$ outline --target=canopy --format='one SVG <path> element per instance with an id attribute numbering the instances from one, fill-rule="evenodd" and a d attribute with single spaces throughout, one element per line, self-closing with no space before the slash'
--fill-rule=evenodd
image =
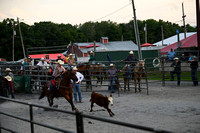
<path id="1" fill-rule="evenodd" d="M 181 44 L 180 48 L 195 47 L 197 47 L 198 46 L 197 41 L 197 33 L 195 34 L 190 36 L 186 38 L 181 40 L 180 43 Z M 178 42 L 174 43 L 161 49 L 161 52 L 169 52 L 172 48 L 174 50 L 178 48 L 177 43 Z"/>
<path id="2" fill-rule="evenodd" d="M 145 43 L 139 46 L 143 47 L 147 47 L 152 46 L 157 46 L 149 43 Z"/>
<path id="3" fill-rule="evenodd" d="M 65 56 L 61 53 L 57 53 L 55 54 L 39 54 L 33 55 L 29 55 L 32 59 L 36 59 L 44 57 L 45 59 L 45 55 L 49 55 L 49 58 L 52 59 L 57 59 L 59 54 L 61 57 L 61 58 L 65 58 Z"/>

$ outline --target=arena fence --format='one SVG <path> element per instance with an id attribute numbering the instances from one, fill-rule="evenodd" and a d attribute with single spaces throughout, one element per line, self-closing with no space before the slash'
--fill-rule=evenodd
<path id="1" fill-rule="evenodd" d="M 140 125 L 133 124 L 119 121 L 93 116 L 87 115 L 80 112 L 76 112 L 62 110 L 40 105 L 31 103 L 29 102 L 25 102 L 18 100 L 11 99 L 3 97 L 0 96 L 0 100 L 3 100 L 12 102 L 29 106 L 29 118 L 24 118 L 17 116 L 13 114 L 10 114 L 6 112 L 2 112 L 2 110 L 0 110 L 0 114 L 6 116 L 24 121 L 30 123 L 30 125 L 31 133 L 34 133 L 34 125 L 36 125 L 44 127 L 61 132 L 66 133 L 70 133 L 75 132 L 75 131 L 71 131 L 64 129 L 58 128 L 54 126 L 41 123 L 37 121 L 34 121 L 33 108 L 34 107 L 36 107 L 51 110 L 56 111 L 61 113 L 65 113 L 76 116 L 76 131 L 78 133 L 84 133 L 84 124 L 83 119 L 86 118 L 100 121 L 118 125 L 135 129 L 151 132 L 156 133 L 172 133 L 172 132 L 164 130 L 148 127 Z M 1 133 L 2 130 L 4 130 L 8 131 L 12 133 L 16 133 L 15 129 L 9 129 L 9 127 L 5 127 L 6 125 L 5 123 L 5 126 L 0 123 L 0 133 Z"/>

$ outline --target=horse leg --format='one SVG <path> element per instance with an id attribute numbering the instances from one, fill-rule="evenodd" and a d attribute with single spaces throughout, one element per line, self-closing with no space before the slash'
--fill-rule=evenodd
<path id="1" fill-rule="evenodd" d="M 126 91 L 126 86 L 127 82 L 125 78 L 124 79 L 124 91 Z"/>
<path id="2" fill-rule="evenodd" d="M 127 82 L 128 80 L 128 91 L 130 91 L 130 82 L 128 78 Z"/>
<path id="3" fill-rule="evenodd" d="M 135 86 L 135 94 L 137 91 L 137 77 L 134 78 Z"/>
<path id="4" fill-rule="evenodd" d="M 138 84 L 139 88 L 138 86 L 139 92 L 141 92 L 140 86 L 141 78 L 140 76 L 138 80 Z"/>

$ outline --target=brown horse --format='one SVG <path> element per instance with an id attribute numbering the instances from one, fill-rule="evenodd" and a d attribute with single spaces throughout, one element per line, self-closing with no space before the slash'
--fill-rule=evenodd
<path id="1" fill-rule="evenodd" d="M 138 87 L 139 93 L 141 91 L 140 86 L 141 78 L 145 76 L 144 70 L 145 66 L 145 60 L 140 60 L 136 65 L 134 68 L 134 76 L 135 88 L 135 92 L 137 92 L 137 85 L 138 83 Z"/>
<path id="2" fill-rule="evenodd" d="M 125 65 L 122 70 L 123 74 L 124 86 L 124 91 L 126 91 L 126 86 L 128 86 L 128 90 L 130 90 L 130 86 L 129 83 L 131 79 L 133 79 L 135 83 L 135 92 L 137 92 L 137 83 L 139 87 L 139 92 L 140 90 L 141 92 L 140 87 L 141 78 L 144 77 L 144 70 L 145 60 L 140 60 L 137 64 L 128 71 L 128 67 L 130 67 L 130 65 L 128 64 Z"/>
<path id="3" fill-rule="evenodd" d="M 58 89 L 56 88 L 53 89 L 51 97 L 50 96 L 50 84 L 52 83 L 48 82 L 44 85 L 44 86 L 43 90 L 39 98 L 40 99 L 41 99 L 45 96 L 47 96 L 48 102 L 49 102 L 49 106 L 52 106 L 53 105 L 53 101 L 54 97 L 63 97 L 69 102 L 71 106 L 73 111 L 78 111 L 75 107 L 73 103 L 72 89 L 70 85 L 71 85 L 71 78 L 75 83 L 78 80 L 74 72 L 71 71 L 73 70 L 68 70 L 61 74 L 61 75 L 63 78 L 57 81 L 59 82 Z"/>
<path id="4" fill-rule="evenodd" d="M 77 67 L 79 72 L 83 74 L 85 79 L 86 79 L 86 88 L 88 89 L 92 89 L 91 79 L 89 69 L 90 65 L 88 63 L 84 63 L 82 64 L 78 64 Z"/>

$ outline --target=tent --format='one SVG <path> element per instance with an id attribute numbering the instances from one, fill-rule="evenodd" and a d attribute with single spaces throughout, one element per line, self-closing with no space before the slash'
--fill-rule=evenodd
<path id="1" fill-rule="evenodd" d="M 181 44 L 180 48 L 196 47 L 198 46 L 197 41 L 197 34 L 198 33 L 194 34 L 186 38 L 181 40 L 180 43 Z M 178 42 L 174 43 L 161 49 L 161 52 L 169 52 L 172 48 L 174 50 L 178 48 L 177 43 Z"/>
<path id="2" fill-rule="evenodd" d="M 152 46 L 157 46 L 149 43 L 145 43 L 139 46 L 143 47 L 147 47 Z"/>
<path id="3" fill-rule="evenodd" d="M 58 58 L 58 54 L 59 56 L 60 54 L 62 59 L 66 57 L 61 53 L 57 53 L 55 54 L 48 54 L 50 59 L 57 59 Z M 37 54 L 35 55 L 28 55 L 33 59 L 38 59 L 44 57 L 45 59 L 45 55 L 48 55 L 46 54 Z"/>

